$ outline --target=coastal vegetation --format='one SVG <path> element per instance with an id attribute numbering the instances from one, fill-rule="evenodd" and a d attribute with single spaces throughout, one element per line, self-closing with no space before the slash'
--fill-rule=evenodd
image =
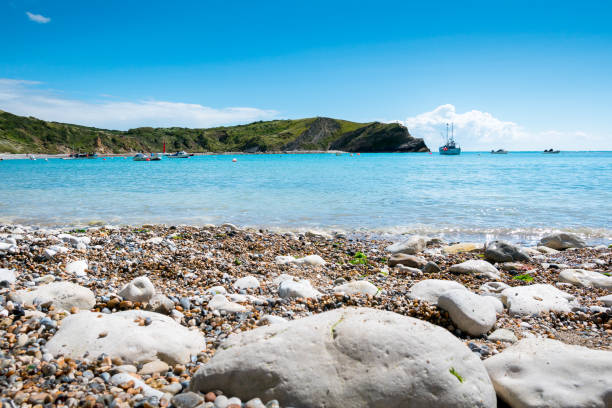
<path id="1" fill-rule="evenodd" d="M 387 124 L 378 122 L 360 123 L 322 117 L 290 120 L 260 121 L 243 125 L 198 129 L 174 127 L 166 128 L 141 127 L 125 131 L 102 129 L 77 125 L 45 121 L 31 117 L 23 117 L 0 110 L 0 152 L 17 153 L 61 154 L 75 152 L 122 153 L 144 151 L 159 152 L 165 143 L 167 151 L 214 152 L 262 152 L 296 150 L 341 150 L 355 152 L 410 152 L 429 151 L 422 139 L 413 138 L 404 126 L 394 123 Z"/>

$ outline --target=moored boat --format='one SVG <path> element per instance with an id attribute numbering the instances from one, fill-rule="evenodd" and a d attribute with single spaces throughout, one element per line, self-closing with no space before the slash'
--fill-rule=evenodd
<path id="1" fill-rule="evenodd" d="M 179 151 L 181 152 L 176 152 L 172 154 L 166 155 L 166 157 L 171 158 L 190 158 L 188 157 L 192 156 L 184 151 Z"/>
<path id="2" fill-rule="evenodd" d="M 458 155 L 461 153 L 461 149 L 456 143 L 454 139 L 454 124 L 451 124 L 451 134 L 449 138 L 449 126 L 447 122 L 446 127 L 447 134 L 446 135 L 446 142 L 444 146 L 439 147 L 439 151 L 440 155 Z"/>
<path id="3" fill-rule="evenodd" d="M 560 153 L 560 150 L 554 150 L 551 148 L 552 149 L 544 150 L 543 153 L 546 154 L 556 154 Z"/>
<path id="4" fill-rule="evenodd" d="M 508 154 L 508 151 L 507 151 L 503 149 L 499 149 L 497 150 L 491 150 L 491 154 Z"/>

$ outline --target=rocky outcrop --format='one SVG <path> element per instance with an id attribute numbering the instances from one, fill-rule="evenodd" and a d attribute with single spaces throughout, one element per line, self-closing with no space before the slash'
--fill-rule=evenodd
<path id="1" fill-rule="evenodd" d="M 411 136 L 407 128 L 397 123 L 385 124 L 376 122 L 367 126 L 345 134 L 331 144 L 329 148 L 332 150 L 340 150 L 352 152 L 428 152 L 429 150 L 422 139 L 418 139 Z"/>

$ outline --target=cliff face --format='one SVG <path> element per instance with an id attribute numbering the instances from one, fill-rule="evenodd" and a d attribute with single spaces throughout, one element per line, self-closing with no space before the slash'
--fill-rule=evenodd
<path id="1" fill-rule="evenodd" d="M 330 145 L 331 150 L 341 150 L 353 152 L 430 152 L 422 139 L 413 138 L 409 133 L 407 128 L 398 124 L 388 124 L 375 123 L 348 133 L 344 135 Z"/>
<path id="2" fill-rule="evenodd" d="M 109 130 L 45 121 L 30 117 L 23 117 L 0 111 L 0 152 L 21 153 L 66 153 L 74 151 L 108 153 L 125 153 L 139 151 L 160 152 L 165 141 L 168 151 L 186 150 L 192 152 L 218 152 L 231 151 L 256 152 L 298 150 L 340 150 L 354 152 L 418 152 L 429 151 L 422 139 L 414 139 L 405 127 L 398 124 L 360 123 L 322 117 L 293 120 L 260 121 L 245 125 L 204 129 L 142 127 L 125 131 Z"/>

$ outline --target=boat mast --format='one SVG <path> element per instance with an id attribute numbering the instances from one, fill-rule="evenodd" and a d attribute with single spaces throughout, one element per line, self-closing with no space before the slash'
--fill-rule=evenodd
<path id="1" fill-rule="evenodd" d="M 450 124 L 446 123 L 446 142 L 447 146 L 449 142 L 449 125 Z"/>

